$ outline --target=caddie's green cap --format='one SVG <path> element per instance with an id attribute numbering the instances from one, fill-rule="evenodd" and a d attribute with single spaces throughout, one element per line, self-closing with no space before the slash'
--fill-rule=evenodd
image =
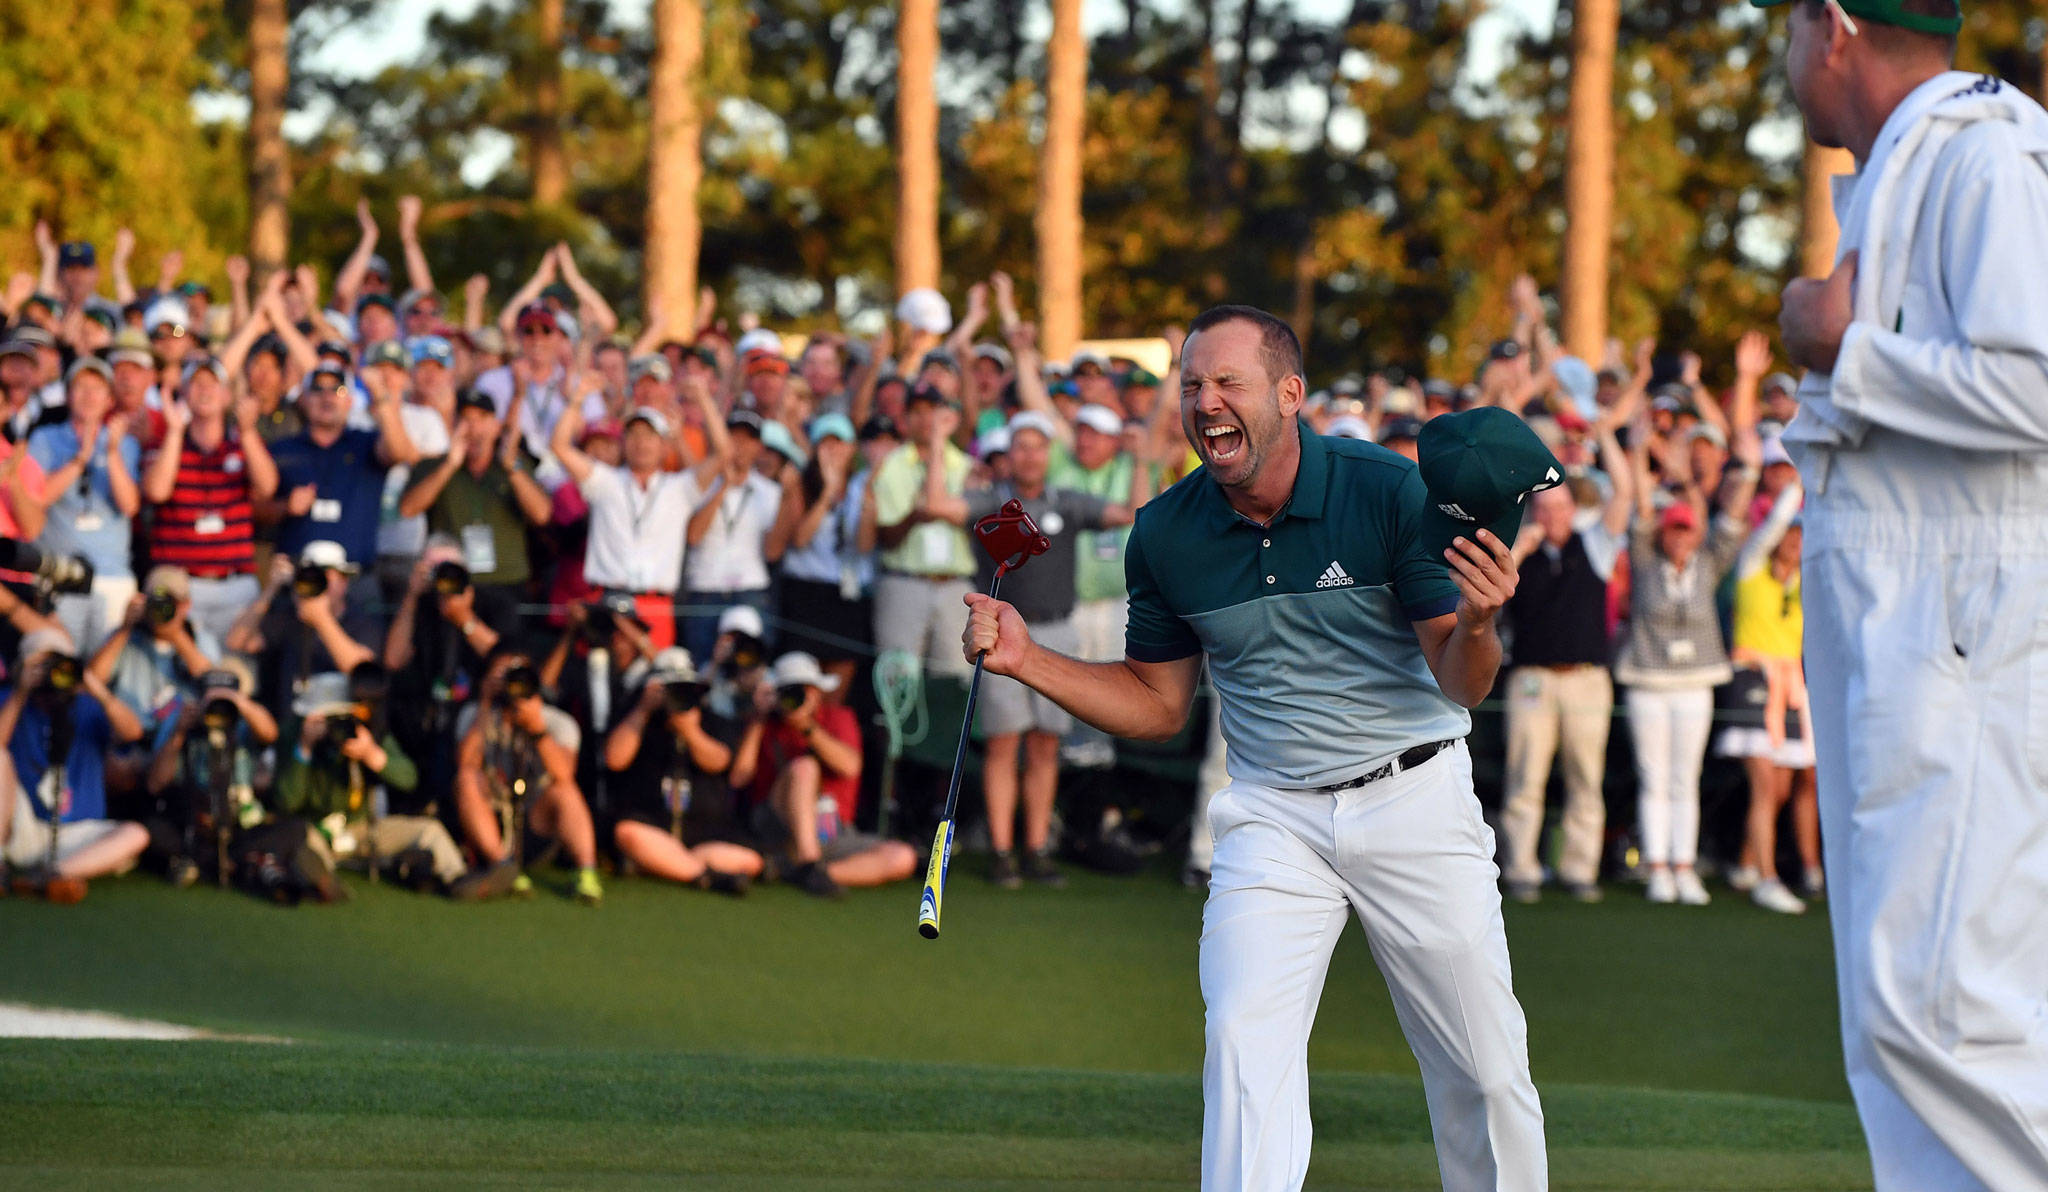
<path id="1" fill-rule="evenodd" d="M 1833 0 L 1850 16 L 1928 34 L 1951 36 L 1957 34 L 1963 24 L 1959 0 L 1955 2 L 1956 16 L 1937 16 L 1909 11 L 1908 0 Z M 1771 8 L 1794 2 L 1794 0 L 1748 0 L 1752 7 Z"/>
<path id="2" fill-rule="evenodd" d="M 1504 545 L 1512 547 L 1519 531 L 1528 496 L 1564 482 L 1564 469 L 1531 427 L 1518 416 L 1500 407 L 1478 407 L 1464 412 L 1441 415 L 1424 424 L 1417 441 L 1420 472 L 1429 495 L 1420 530 L 1426 547 L 1441 553 L 1457 537 L 1474 538 L 1481 528 L 1491 530 Z"/>

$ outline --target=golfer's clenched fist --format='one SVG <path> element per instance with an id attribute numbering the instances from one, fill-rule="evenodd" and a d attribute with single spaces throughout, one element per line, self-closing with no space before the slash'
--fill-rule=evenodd
<path id="1" fill-rule="evenodd" d="M 981 657 L 988 672 L 1005 676 L 1016 675 L 1032 645 L 1028 630 L 1022 618 L 1012 605 L 979 593 L 969 593 L 964 600 L 971 613 L 962 636 L 964 657 L 971 664 Z"/>

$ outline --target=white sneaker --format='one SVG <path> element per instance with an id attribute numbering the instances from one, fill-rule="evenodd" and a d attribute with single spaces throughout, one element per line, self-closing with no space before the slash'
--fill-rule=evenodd
<path id="1" fill-rule="evenodd" d="M 1676 871 L 1674 875 L 1676 898 L 1679 903 L 1690 906 L 1705 906 L 1711 901 L 1708 893 L 1694 870 L 1688 867 Z"/>
<path id="2" fill-rule="evenodd" d="M 1749 892 L 1756 888 L 1762 878 L 1759 870 L 1753 866 L 1741 866 L 1730 870 L 1728 877 L 1729 886 L 1739 892 Z"/>
<path id="3" fill-rule="evenodd" d="M 1824 896 L 1825 890 L 1825 882 L 1823 872 L 1818 869 L 1806 870 L 1803 882 L 1803 893 L 1809 899 L 1818 899 Z"/>
<path id="4" fill-rule="evenodd" d="M 1791 915 L 1802 915 L 1807 909 L 1806 904 L 1789 890 L 1780 880 L 1774 878 L 1758 883 L 1751 892 L 1751 899 L 1758 906 L 1777 913 Z"/>
<path id="5" fill-rule="evenodd" d="M 1670 869 L 1651 869 L 1649 876 L 1646 895 L 1649 902 L 1668 904 L 1676 901 L 1677 895 L 1674 879 Z"/>

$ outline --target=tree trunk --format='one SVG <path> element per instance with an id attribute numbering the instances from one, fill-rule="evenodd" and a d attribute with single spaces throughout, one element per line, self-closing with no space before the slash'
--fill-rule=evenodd
<path id="1" fill-rule="evenodd" d="M 1619 0 L 1576 0 L 1571 33 L 1572 65 L 1569 99 L 1565 194 L 1567 225 L 1560 293 L 1562 338 L 1565 350 L 1589 362 L 1602 359 L 1607 335 L 1609 266 L 1613 228 L 1614 142 L 1614 69 L 1619 16 Z"/>
<path id="2" fill-rule="evenodd" d="M 289 202 L 291 183 L 288 151 L 282 128 L 289 82 L 288 40 L 290 20 L 286 0 L 253 0 L 249 22 L 250 104 L 247 153 L 250 220 L 248 253 L 254 279 L 258 285 L 273 272 L 286 266 L 289 249 Z"/>
<path id="3" fill-rule="evenodd" d="M 1833 273 L 1839 232 L 1833 206 L 1831 180 L 1835 175 L 1853 173 L 1855 162 L 1847 150 L 1825 148 L 1807 141 L 1802 162 L 1803 187 L 1799 261 L 1801 275 L 1823 279 Z"/>
<path id="4" fill-rule="evenodd" d="M 699 93 L 704 46 L 704 14 L 702 0 L 654 0 L 652 19 L 656 43 L 649 78 L 650 107 L 648 205 L 646 223 L 645 299 L 650 310 L 658 305 L 675 338 L 687 340 L 694 329 L 701 229 L 698 196 L 702 173 L 701 143 L 703 122 Z"/>
<path id="5" fill-rule="evenodd" d="M 532 123 L 529 158 L 534 206 L 544 209 L 560 207 L 568 197 L 569 183 L 562 124 L 563 86 L 564 0 L 536 0 Z"/>
<path id="6" fill-rule="evenodd" d="M 1039 202 L 1036 214 L 1041 336 L 1044 353 L 1051 359 L 1068 358 L 1082 333 L 1083 218 L 1082 207 L 1082 165 L 1087 79 L 1087 48 L 1081 29 L 1081 0 L 1052 0 L 1053 25 L 1047 49 L 1046 117 L 1039 177 Z"/>
<path id="7" fill-rule="evenodd" d="M 939 212 L 938 111 L 935 83 L 938 49 L 938 0 L 901 0 L 897 32 L 899 59 L 897 130 L 898 206 L 894 256 L 898 294 L 919 288 L 938 288 L 940 271 L 938 227 Z"/>
<path id="8" fill-rule="evenodd" d="M 1202 291 L 1209 302 L 1221 302 L 1226 295 L 1227 283 L 1219 256 L 1226 238 L 1224 208 L 1230 162 L 1225 149 L 1226 131 L 1222 117 L 1223 89 L 1220 68 L 1215 51 L 1220 23 L 1216 9 L 1218 0 L 1196 0 L 1201 49 L 1197 66 L 1197 83 L 1199 90 L 1198 136 L 1195 148 L 1198 190 L 1202 213 L 1202 243 L 1206 259 L 1210 262 L 1201 277 Z"/>

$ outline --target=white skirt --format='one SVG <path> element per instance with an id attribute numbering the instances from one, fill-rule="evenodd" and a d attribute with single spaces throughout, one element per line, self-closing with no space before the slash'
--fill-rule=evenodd
<path id="1" fill-rule="evenodd" d="M 1791 738 L 1775 749 L 1766 730 L 1761 727 L 1730 726 L 1722 729 L 1715 743 L 1715 751 L 1719 756 L 1733 758 L 1763 758 L 1780 767 L 1791 769 L 1812 769 L 1815 764 L 1814 748 L 1810 737 Z"/>

